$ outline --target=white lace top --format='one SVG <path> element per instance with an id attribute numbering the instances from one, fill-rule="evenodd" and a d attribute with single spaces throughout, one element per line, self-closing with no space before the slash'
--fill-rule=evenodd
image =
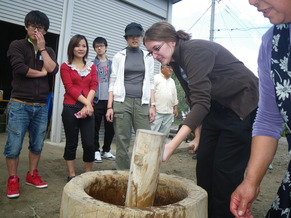
<path id="1" fill-rule="evenodd" d="M 94 63 L 92 62 L 87 62 L 85 68 L 81 70 L 77 68 L 74 64 L 69 64 L 67 63 L 68 66 L 71 67 L 72 70 L 76 70 L 81 77 L 85 77 L 86 76 L 91 72 L 91 68 Z"/>

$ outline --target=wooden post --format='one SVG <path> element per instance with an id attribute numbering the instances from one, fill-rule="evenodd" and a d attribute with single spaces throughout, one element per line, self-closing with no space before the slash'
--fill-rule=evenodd
<path id="1" fill-rule="evenodd" d="M 166 135 L 158 132 L 148 130 L 138 129 L 136 135 L 136 139 L 134 144 L 129 175 L 127 191 L 126 195 L 125 206 L 132 207 L 146 207 L 153 206 L 156 191 L 157 187 L 160 169 L 163 153 L 163 146 Z"/>

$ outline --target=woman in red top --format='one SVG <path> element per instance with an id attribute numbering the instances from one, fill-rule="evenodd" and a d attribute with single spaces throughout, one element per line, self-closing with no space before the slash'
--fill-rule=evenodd
<path id="1" fill-rule="evenodd" d="M 88 57 L 88 42 L 84 35 L 75 35 L 70 40 L 67 53 L 69 60 L 61 65 L 61 76 L 65 89 L 62 117 L 65 132 L 66 140 L 64 155 L 68 170 L 68 176 L 67 180 L 69 181 L 75 176 L 74 163 L 76 156 L 76 152 L 78 144 L 79 129 L 81 133 L 83 151 L 83 160 L 85 163 L 85 171 L 87 172 L 92 170 L 95 150 L 94 149 L 94 116 L 92 103 L 97 86 L 97 81 L 96 66 L 91 62 L 86 62 L 86 58 Z"/>

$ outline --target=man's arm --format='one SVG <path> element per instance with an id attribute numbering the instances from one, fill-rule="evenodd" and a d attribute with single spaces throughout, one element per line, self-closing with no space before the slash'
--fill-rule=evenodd
<path id="1" fill-rule="evenodd" d="M 38 52 L 39 50 L 41 57 L 42 55 L 43 63 L 43 67 L 40 71 L 30 68 L 29 69 L 26 75 L 26 77 L 36 78 L 37 77 L 42 77 L 46 76 L 48 72 L 52 72 L 56 70 L 57 64 L 51 57 L 46 49 L 45 44 L 45 40 L 43 35 L 41 32 L 37 32 L 36 34 L 37 44 Z"/>
<path id="2" fill-rule="evenodd" d="M 155 102 L 154 93 L 155 93 L 154 89 L 151 89 L 150 105 L 149 116 L 150 123 L 154 122 L 155 121 L 156 111 Z"/>
<path id="3" fill-rule="evenodd" d="M 114 96 L 113 95 L 113 91 L 109 91 L 108 94 L 108 102 L 107 109 L 106 118 L 108 122 L 113 122 L 114 113 L 113 108 L 113 100 Z"/>
<path id="4" fill-rule="evenodd" d="M 47 72 L 53 72 L 55 68 L 57 65 L 52 59 L 49 54 L 47 50 L 46 49 L 45 44 L 46 44 L 44 36 L 41 32 L 37 32 L 36 35 L 37 42 L 37 46 L 39 50 L 40 54 L 42 57 L 44 64 L 43 66 Z"/>

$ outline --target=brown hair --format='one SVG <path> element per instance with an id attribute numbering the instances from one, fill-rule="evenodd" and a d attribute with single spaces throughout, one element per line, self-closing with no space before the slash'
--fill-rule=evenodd
<path id="1" fill-rule="evenodd" d="M 69 65 L 70 63 L 71 65 L 74 58 L 74 48 L 78 46 L 79 42 L 83 39 L 85 40 L 87 49 L 85 56 L 84 55 L 83 60 L 84 64 L 86 64 L 86 60 L 88 56 L 89 49 L 88 46 L 88 42 L 85 36 L 77 34 L 78 35 L 73 36 L 70 41 L 68 47 L 67 51 L 68 61 Z"/>
<path id="2" fill-rule="evenodd" d="M 179 40 L 177 39 L 188 40 L 191 38 L 191 35 L 182 30 L 180 30 L 176 31 L 173 25 L 165 21 L 161 21 L 161 22 L 154 23 L 145 33 L 143 40 L 144 44 L 147 41 L 163 41 L 168 42 L 173 41 L 177 42 Z"/>

